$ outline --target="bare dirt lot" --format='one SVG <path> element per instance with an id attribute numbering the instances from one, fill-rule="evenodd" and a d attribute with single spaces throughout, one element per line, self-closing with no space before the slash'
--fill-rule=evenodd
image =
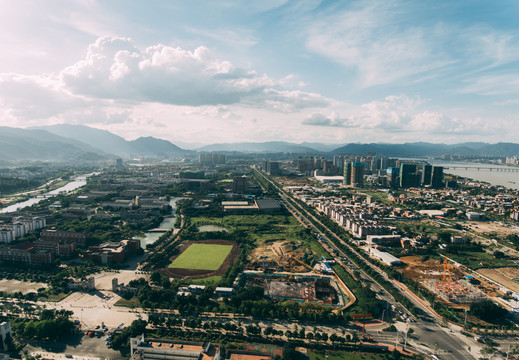
<path id="1" fill-rule="evenodd" d="M 28 282 L 11 279 L 12 280 L 4 279 L 0 279 L 0 291 L 3 291 L 9 293 L 21 292 L 25 294 L 32 292 L 36 292 L 40 288 L 46 288 L 48 284 L 42 283 L 32 282 Z"/>
<path id="2" fill-rule="evenodd" d="M 515 292 L 519 293 L 519 268 L 508 268 L 486 269 L 478 269 L 478 273 L 479 273 L 503 285 L 509 289 Z"/>
<path id="3" fill-rule="evenodd" d="M 487 235 L 495 234 L 498 236 L 505 237 L 511 234 L 515 234 L 519 235 L 519 227 L 515 226 L 507 226 L 497 222 L 492 222 L 466 222 L 465 225 L 469 227 L 471 231 L 480 234 L 489 234 Z"/>
<path id="4" fill-rule="evenodd" d="M 429 259 L 425 261 L 422 260 L 422 256 L 406 256 L 399 259 L 408 266 L 398 271 L 403 272 L 407 276 L 411 277 L 414 279 L 439 279 L 443 277 L 444 273 L 444 265 L 440 260 L 436 259 Z M 449 272 L 452 278 L 460 278 L 463 274 L 460 270 L 453 266 L 449 266 Z"/>
<path id="5" fill-rule="evenodd" d="M 239 245 L 233 242 L 225 240 L 205 240 L 203 241 L 188 241 L 182 245 L 182 247 L 178 255 L 172 257 L 170 260 L 172 262 L 193 243 L 211 244 L 232 245 L 232 249 L 220 267 L 216 270 L 181 269 L 177 268 L 167 268 L 160 269 L 160 272 L 167 276 L 175 278 L 195 279 L 216 276 L 220 276 L 224 275 L 227 268 L 229 266 L 239 253 Z"/>
<path id="6" fill-rule="evenodd" d="M 276 177 L 276 180 L 280 182 L 285 186 L 296 186 L 313 185 L 317 183 L 317 182 L 314 178 L 308 177 L 299 177 L 301 178 L 295 177 Z"/>
<path id="7" fill-rule="evenodd" d="M 289 263 L 289 258 L 294 257 L 298 259 L 301 259 L 312 255 L 311 251 L 304 246 L 301 242 L 287 239 L 272 239 L 266 241 L 263 245 L 259 246 L 250 254 L 249 259 L 250 268 L 254 268 L 264 266 L 268 264 L 272 266 L 277 266 L 281 265 L 290 268 Z M 304 272 L 308 270 L 297 262 L 291 265 L 294 272 Z"/>

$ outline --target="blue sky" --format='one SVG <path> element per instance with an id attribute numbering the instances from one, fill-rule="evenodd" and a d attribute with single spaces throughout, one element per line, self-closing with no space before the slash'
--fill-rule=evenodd
<path id="1" fill-rule="evenodd" d="M 519 2 L 515 1 L 333 1 L 138 1 L 0 0 L 0 125 L 19 127 L 65 123 L 86 125 L 109 130 L 130 140 L 144 135 L 163 138 L 179 144 L 275 140 L 330 143 L 423 141 L 453 143 L 468 141 L 517 142 L 519 110 Z"/>

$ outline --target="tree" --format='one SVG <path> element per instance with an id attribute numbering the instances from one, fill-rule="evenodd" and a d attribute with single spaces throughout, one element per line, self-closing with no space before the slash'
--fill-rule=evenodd
<path id="1" fill-rule="evenodd" d="M 484 301 L 475 302 L 470 305 L 470 313 L 475 316 L 481 319 L 489 322 L 493 322 L 498 321 L 507 314 L 506 310 L 495 303 L 491 300 L 482 300 Z"/>
<path id="2" fill-rule="evenodd" d="M 160 283 L 162 279 L 162 275 L 158 272 L 156 271 L 152 273 L 150 277 L 150 281 L 155 284 L 159 284 Z"/>
<path id="3" fill-rule="evenodd" d="M 494 255 L 496 259 L 501 259 L 505 257 L 505 254 L 501 251 L 497 250 L 492 254 Z"/>
<path id="4" fill-rule="evenodd" d="M 283 352 L 283 360 L 294 360 L 298 358 L 298 353 L 295 349 L 295 344 L 291 343 L 292 342 L 287 342 L 284 347 Z"/>

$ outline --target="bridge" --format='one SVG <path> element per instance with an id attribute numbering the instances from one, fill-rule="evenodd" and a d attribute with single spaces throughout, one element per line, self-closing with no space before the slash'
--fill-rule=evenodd
<path id="1" fill-rule="evenodd" d="M 38 194 L 40 195 L 36 195 L 35 197 L 41 199 L 46 199 L 51 198 L 57 196 L 54 194 Z"/>
<path id="2" fill-rule="evenodd" d="M 519 168 L 513 167 L 506 167 L 500 168 L 488 167 L 480 166 L 482 167 L 474 166 L 444 166 L 444 171 L 445 169 L 454 170 L 470 170 L 485 171 L 506 172 L 519 172 Z"/>

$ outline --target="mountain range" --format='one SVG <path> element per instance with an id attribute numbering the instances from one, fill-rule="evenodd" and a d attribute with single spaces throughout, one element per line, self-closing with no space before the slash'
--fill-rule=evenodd
<path id="1" fill-rule="evenodd" d="M 490 144 L 481 142 L 470 142 L 450 145 L 419 142 L 400 144 L 373 143 L 363 144 L 353 143 L 344 145 L 315 143 L 303 143 L 299 144 L 280 141 L 227 143 L 207 145 L 199 148 L 195 151 L 183 149 L 168 141 L 151 137 L 142 137 L 130 141 L 110 132 L 81 125 L 62 125 L 43 126 L 24 129 L 18 128 L 0 127 L 0 162 L 5 161 L 37 160 L 72 161 L 105 160 L 117 157 L 144 157 L 173 158 L 196 157 L 198 152 L 243 153 L 288 153 L 315 156 L 329 156 L 339 154 L 375 154 L 379 156 L 410 157 L 439 156 L 445 154 L 469 155 L 478 156 L 486 155 L 495 156 L 514 156 L 519 154 L 519 144 L 511 143 Z"/>

